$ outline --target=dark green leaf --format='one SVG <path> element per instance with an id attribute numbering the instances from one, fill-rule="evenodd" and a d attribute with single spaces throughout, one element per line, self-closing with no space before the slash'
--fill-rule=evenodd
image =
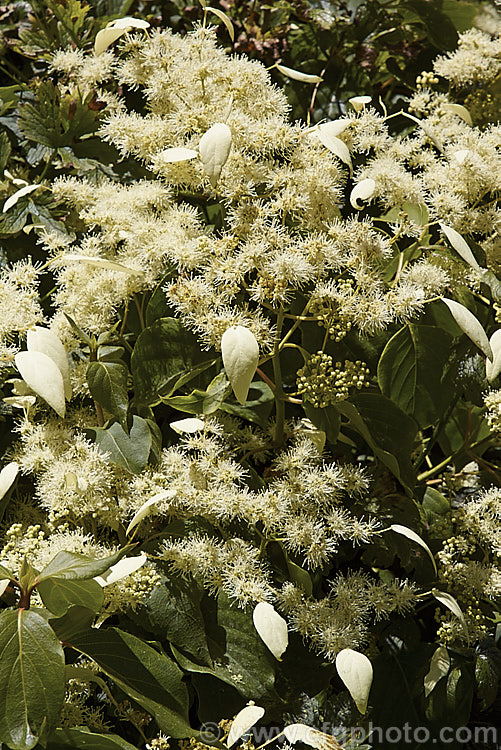
<path id="1" fill-rule="evenodd" d="M 123 356 L 125 352 L 124 348 L 120 346 L 112 346 L 104 345 L 99 347 L 99 362 L 119 362 L 123 365 L 123 362 L 120 362 Z"/>
<path id="2" fill-rule="evenodd" d="M 133 377 L 135 390 L 135 397 L 138 402 L 151 404 L 158 401 L 159 394 L 164 393 L 168 390 L 169 383 L 173 383 L 181 375 L 188 372 L 202 360 L 202 353 L 195 336 L 185 329 L 180 321 L 174 318 L 160 318 L 147 328 L 139 335 L 131 357 L 131 369 Z"/>
<path id="3" fill-rule="evenodd" d="M 84 3 L 79 0 L 67 0 L 64 4 L 56 0 L 44 0 L 47 6 L 59 21 L 62 28 L 70 37 L 73 41 L 82 31 L 85 21 L 85 19 L 90 9 L 89 5 Z"/>
<path id="4" fill-rule="evenodd" d="M 15 234 L 23 229 L 28 218 L 28 198 L 22 198 L 5 214 L 3 214 L 0 220 L 0 235 Z"/>
<path id="5" fill-rule="evenodd" d="M 295 583 L 305 592 L 306 596 L 311 596 L 313 592 L 313 586 L 310 574 L 305 570 L 292 561 L 286 555 L 286 562 L 290 578 Z"/>
<path id="6" fill-rule="evenodd" d="M 415 481 L 414 473 L 410 459 L 417 430 L 417 426 L 413 419 L 409 417 L 389 399 L 378 394 L 358 394 L 352 403 L 347 401 L 340 402 L 337 406 L 342 415 L 348 418 L 350 427 L 360 434 L 377 457 L 400 481 L 409 494 Z"/>
<path id="7" fill-rule="evenodd" d="M 274 394 L 270 387 L 264 382 L 258 381 L 254 381 L 250 387 L 247 400 L 244 406 L 237 403 L 224 402 L 220 405 L 220 409 L 230 414 L 258 424 L 264 426 L 269 416 L 274 404 Z"/>
<path id="8" fill-rule="evenodd" d="M 76 727 L 72 728 L 60 728 L 55 730 L 50 737 L 45 750 L 69 750 L 74 747 L 80 750 L 137 750 L 136 746 L 132 745 L 116 734 L 101 734 L 92 732 L 85 727 Z"/>
<path id="9" fill-rule="evenodd" d="M 193 368 L 189 371 L 184 373 L 177 378 L 170 382 L 167 395 L 170 395 L 187 383 L 194 379 L 220 361 L 220 358 L 215 358 L 201 363 Z"/>
<path id="10" fill-rule="evenodd" d="M 10 580 L 14 578 L 14 575 L 6 568 L 2 565 L 0 565 L 0 580 Z"/>
<path id="11" fill-rule="evenodd" d="M 92 428 L 95 434 L 95 442 L 103 453 L 109 454 L 109 461 L 123 468 L 132 473 L 139 473 L 146 467 L 152 444 L 152 435 L 147 422 L 141 417 L 134 415 L 129 435 L 124 430 L 117 421 L 108 428 Z"/>
<path id="12" fill-rule="evenodd" d="M 429 521 L 434 517 L 447 515 L 450 510 L 450 502 L 437 490 L 431 487 L 427 487 L 422 502 L 422 506 L 428 521 Z"/>
<path id="13" fill-rule="evenodd" d="M 461 33 L 473 27 L 475 18 L 479 12 L 478 4 L 455 0 L 442 0 L 441 9 L 443 13 L 449 17 L 457 31 Z"/>
<path id="14" fill-rule="evenodd" d="M 119 159 L 119 152 L 113 145 L 105 142 L 97 137 L 94 137 L 76 142 L 72 144 L 72 151 L 79 160 L 92 162 L 98 167 L 102 164 L 109 164 Z"/>
<path id="15" fill-rule="evenodd" d="M 475 676 L 477 692 L 480 698 L 482 705 L 482 709 L 485 710 L 493 704 L 496 698 L 501 678 L 501 652 L 494 647 L 483 653 L 477 653 L 475 660 Z"/>
<path id="16" fill-rule="evenodd" d="M 419 17 L 426 27 L 428 38 L 432 44 L 440 50 L 452 50 L 457 46 L 458 38 L 456 29 L 450 18 L 438 9 L 436 5 L 425 0 L 408 0 L 404 5 L 412 9 Z"/>
<path id="17" fill-rule="evenodd" d="M 116 362 L 105 362 L 99 361 L 90 363 L 87 368 L 86 377 L 90 392 L 93 398 L 111 414 L 116 417 L 125 431 L 127 430 L 128 395 L 127 386 L 127 368 L 124 364 Z"/>
<path id="18" fill-rule="evenodd" d="M 188 718 L 188 694 L 183 679 L 183 673 L 171 659 L 160 653 L 138 638 L 116 628 L 94 629 L 72 639 L 72 646 L 95 661 L 108 676 L 112 678 L 123 691 L 154 716 L 162 731 L 176 738 L 188 737 L 193 735 Z"/>
<path id="19" fill-rule="evenodd" d="M 159 637 L 167 640 L 202 664 L 212 665 L 205 634 L 205 626 L 200 607 L 202 593 L 194 581 L 188 583 L 180 579 L 164 580 L 163 585 L 155 586 L 144 605 L 152 632 Z"/>
<path id="20" fill-rule="evenodd" d="M 473 664 L 464 664 L 454 668 L 449 674 L 447 679 L 446 690 L 447 702 L 450 713 L 456 725 L 467 725 L 470 715 L 474 689 Z"/>
<path id="21" fill-rule="evenodd" d="M 0 173 L 4 170 L 10 157 L 11 149 L 10 141 L 5 130 L 0 133 Z"/>
<path id="22" fill-rule="evenodd" d="M 124 548 L 113 554 L 104 558 L 94 559 L 79 553 L 76 553 L 63 550 L 59 552 L 55 556 L 41 572 L 38 577 L 39 581 L 55 577 L 67 580 L 80 580 L 91 579 L 101 574 L 121 559 L 132 547 L 130 546 Z"/>
<path id="23" fill-rule="evenodd" d="M 53 613 L 57 616 L 63 616 L 71 605 L 80 605 L 97 612 L 102 605 L 104 598 L 104 593 L 102 588 L 95 580 L 70 580 L 54 578 L 47 578 L 36 587 L 39 593 L 45 606 Z"/>
<path id="24" fill-rule="evenodd" d="M 0 114 L 4 114 L 8 109 L 17 105 L 19 98 L 19 94 L 21 90 L 21 87 L 17 85 L 8 86 L 0 87 Z M 4 170 L 7 159 L 2 167 L 1 149 L 0 145 L 0 170 Z"/>
<path id="25" fill-rule="evenodd" d="M 58 149 L 70 146 L 80 136 L 92 133 L 97 129 L 97 118 L 99 113 L 92 109 L 89 105 L 94 94 L 90 91 L 84 100 L 78 96 L 67 93 L 65 89 L 59 88 L 49 80 L 38 82 L 34 99 L 24 103 L 20 108 L 19 126 L 27 139 L 54 149 Z M 60 3 L 53 2 L 54 6 L 61 7 Z"/>
<path id="26" fill-rule="evenodd" d="M 0 616 L 0 690 L 0 740 L 13 750 L 28 750 L 36 745 L 41 734 L 51 730 L 57 723 L 65 689 L 64 655 L 60 642 L 43 617 L 32 610 L 4 611 Z"/>
<path id="27" fill-rule="evenodd" d="M 33 223 L 36 225 L 41 225 L 46 231 L 59 233 L 63 234 L 67 234 L 65 224 L 55 219 L 47 206 L 29 199 L 28 204 L 28 210 L 31 215 Z"/>
<path id="28" fill-rule="evenodd" d="M 195 389 L 191 394 L 184 396 L 171 396 L 161 399 L 167 404 L 175 409 L 192 414 L 212 414 L 220 408 L 223 400 L 229 389 L 229 384 L 224 373 L 220 373 L 211 382 L 205 391 Z"/>
<path id="29" fill-rule="evenodd" d="M 82 330 L 70 316 L 65 312 L 64 315 L 78 339 L 83 342 L 89 346 L 93 345 L 91 338 Z"/>
<path id="30" fill-rule="evenodd" d="M 472 407 L 460 400 L 456 406 L 449 419 L 440 433 L 438 439 L 439 444 L 445 456 L 454 456 L 454 462 L 457 470 L 459 470 L 473 459 L 477 455 L 481 456 L 488 447 L 488 441 L 483 442 L 477 447 L 465 450 L 466 446 L 477 441 L 482 441 L 492 433 L 485 417 L 485 410 L 480 407 Z"/>
<path id="31" fill-rule="evenodd" d="M 177 660 L 184 669 L 191 672 L 209 674 L 234 687 L 240 694 L 248 699 L 258 700 L 274 692 L 275 671 L 273 658 L 255 630 L 251 613 L 245 612 L 231 604 L 227 596 L 220 593 L 217 598 L 217 605 L 211 598 L 204 601 L 217 609 L 211 614 L 217 618 L 212 628 L 208 625 L 208 634 L 211 638 L 213 647 L 217 650 L 214 667 L 210 667 L 196 664 L 173 648 Z"/>
<path id="32" fill-rule="evenodd" d="M 370 703 L 378 719 L 378 726 L 385 728 L 389 726 L 403 726 L 406 721 L 411 726 L 422 725 L 416 705 L 415 684 L 422 686 L 422 682 L 426 673 L 428 664 L 434 649 L 431 645 L 418 643 L 416 649 L 409 653 L 405 647 L 401 649 L 391 649 L 391 654 L 383 653 L 379 654 L 373 663 L 374 673 L 374 679 L 370 694 Z"/>
<path id="33" fill-rule="evenodd" d="M 452 340 L 447 332 L 437 327 L 408 324 L 394 335 L 383 350 L 378 366 L 378 381 L 383 394 L 388 397 L 408 415 L 413 417 L 422 429 L 431 425 L 444 410 L 454 394 L 441 379 L 449 357 Z"/>
<path id="34" fill-rule="evenodd" d="M 282 661 L 278 666 L 277 680 L 282 688 L 283 680 L 294 706 L 300 696 L 302 697 L 306 694 L 310 696 L 318 695 L 321 691 L 325 690 L 336 672 L 334 664 L 314 653 L 303 640 L 299 633 L 289 633 L 289 644 Z M 283 695 L 281 688 L 281 696 Z"/>
<path id="35" fill-rule="evenodd" d="M 66 643 L 71 642 L 74 637 L 89 630 L 95 617 L 95 612 L 79 605 L 69 607 L 66 614 L 58 618 L 51 618 L 50 623 L 59 640 Z"/>
<path id="36" fill-rule="evenodd" d="M 172 277 L 172 273 L 167 273 L 153 292 L 146 307 L 145 316 L 146 325 L 149 326 L 160 318 L 168 318 L 172 313 L 167 303 L 166 296 L 163 288 L 168 280 Z"/>
<path id="37" fill-rule="evenodd" d="M 385 281 L 389 282 L 394 278 L 398 268 L 402 263 L 405 264 L 417 259 L 422 255 L 422 250 L 419 242 L 415 242 L 401 251 L 397 251 L 386 267 L 384 273 L 384 277 Z"/>
<path id="38" fill-rule="evenodd" d="M 336 442 L 338 437 L 341 420 L 341 415 L 334 405 L 322 409 L 313 407 L 310 402 L 303 402 L 303 408 L 306 415 L 316 428 L 324 432 L 328 441 L 332 443 Z"/>
<path id="39" fill-rule="evenodd" d="M 429 320 L 432 325 L 439 327 L 448 333 L 454 338 L 457 338 L 463 335 L 463 332 L 455 321 L 446 305 L 440 301 L 436 301 L 426 306 L 427 308 L 425 314 L 427 321 Z"/>

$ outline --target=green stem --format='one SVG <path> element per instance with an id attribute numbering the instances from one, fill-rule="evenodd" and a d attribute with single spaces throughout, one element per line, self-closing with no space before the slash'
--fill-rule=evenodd
<path id="1" fill-rule="evenodd" d="M 282 341 L 280 343 L 279 348 L 282 349 L 285 345 L 288 340 L 298 327 L 303 320 L 307 320 L 306 314 L 308 310 L 311 300 L 311 298 L 305 306 L 300 316 L 295 316 L 295 322 L 289 330 Z M 293 317 L 287 314 L 287 316 L 282 312 L 282 322 L 284 317 Z M 317 318 L 313 318 L 313 320 L 317 320 Z"/>
<path id="2" fill-rule="evenodd" d="M 272 380 L 258 367 L 256 370 L 257 374 L 261 377 L 263 381 L 267 383 L 267 384 L 271 389 L 271 390 L 275 392 L 276 388 L 276 387 Z"/>
<path id="3" fill-rule="evenodd" d="M 451 402 L 439 421 L 438 425 L 435 428 L 428 442 L 426 447 L 422 452 L 415 464 L 417 470 L 420 465 L 429 455 L 436 442 L 438 436 L 448 421 L 459 399 L 459 395 L 457 395 Z"/>
<path id="4" fill-rule="evenodd" d="M 283 399 L 283 395 L 282 378 L 280 360 L 280 343 L 281 335 L 284 319 L 284 311 L 282 307 L 278 310 L 277 323 L 277 329 L 274 350 L 272 359 L 275 385 L 276 426 L 274 439 L 276 444 L 280 445 L 283 443 L 284 435 L 285 411 L 285 403 Z"/>
<path id="5" fill-rule="evenodd" d="M 55 151 L 51 150 L 50 154 L 47 157 L 45 164 L 41 173 L 38 177 L 36 181 L 36 182 L 41 184 L 46 175 L 53 158 Z"/>
<path id="6" fill-rule="evenodd" d="M 143 307 L 139 303 L 137 297 L 138 296 L 134 294 L 134 299 L 135 305 L 137 309 L 138 314 L 141 328 L 143 331 L 146 327 L 144 319 L 143 311 Z"/>
<path id="7" fill-rule="evenodd" d="M 306 362 L 309 358 L 310 356 L 309 352 L 299 345 L 297 344 L 292 343 L 288 343 L 284 345 L 280 347 L 282 348 L 293 348 L 297 349 L 301 354 Z"/>
<path id="8" fill-rule="evenodd" d="M 94 399 L 94 403 L 98 427 L 103 427 L 105 423 L 104 415 L 103 410 L 100 404 Z M 97 349 L 91 347 L 90 351 L 89 360 L 90 362 L 97 361 Z"/>
<path id="9" fill-rule="evenodd" d="M 424 472 L 417 476 L 417 482 L 426 481 L 430 477 L 439 472 L 447 466 L 453 459 L 455 454 L 452 454 L 428 471 Z"/>

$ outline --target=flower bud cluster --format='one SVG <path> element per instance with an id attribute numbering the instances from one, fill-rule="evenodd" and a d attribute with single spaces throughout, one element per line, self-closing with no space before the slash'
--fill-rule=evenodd
<path id="1" fill-rule="evenodd" d="M 430 88 L 434 85 L 439 84 L 439 79 L 433 71 L 422 71 L 420 75 L 417 76 L 416 81 L 416 86 L 418 90 L 426 88 Z"/>
<path id="2" fill-rule="evenodd" d="M 340 362 L 333 363 L 333 357 L 319 350 L 316 354 L 311 355 L 306 364 L 297 373 L 298 392 L 305 394 L 305 398 L 316 408 L 323 408 L 327 406 L 346 399 L 349 395 L 350 388 L 361 389 L 370 373 L 365 363 L 359 360 L 355 362 L 345 360 L 344 365 Z"/>
<path id="3" fill-rule="evenodd" d="M 3 548 L 2 555 L 4 559 L 8 555 L 12 555 L 20 564 L 23 557 L 28 555 L 37 551 L 40 544 L 44 539 L 45 534 L 39 525 L 31 525 L 26 528 L 20 523 L 14 523 L 5 532 L 6 543 Z M 22 550 L 20 543 L 22 539 Z"/>
<path id="4" fill-rule="evenodd" d="M 318 319 L 318 325 L 325 328 L 328 332 L 329 337 L 336 342 L 340 341 L 348 334 L 352 327 L 352 322 L 344 315 L 339 312 L 338 306 L 334 300 L 324 296 L 324 297 L 313 298 L 309 307 L 310 312 Z M 338 282 L 338 286 L 349 293 L 352 286 L 351 280 L 342 280 Z"/>

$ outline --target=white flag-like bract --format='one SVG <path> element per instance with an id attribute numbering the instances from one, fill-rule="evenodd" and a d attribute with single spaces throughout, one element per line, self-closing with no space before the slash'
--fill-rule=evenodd
<path id="1" fill-rule="evenodd" d="M 199 153 L 205 172 L 214 188 L 221 174 L 222 169 L 228 158 L 230 153 L 232 142 L 232 136 L 230 128 L 224 123 L 215 123 L 201 138 L 199 144 Z"/>
<path id="2" fill-rule="evenodd" d="M 353 97 L 348 100 L 354 108 L 357 113 L 363 110 L 367 104 L 369 104 L 372 100 L 372 96 L 359 96 Z"/>
<path id="3" fill-rule="evenodd" d="M 366 201 L 371 198 L 375 190 L 376 185 L 374 179 L 368 178 L 360 181 L 352 190 L 350 196 L 350 204 L 356 209 L 361 210 L 363 207 L 363 202 L 361 205 L 358 201 Z"/>
<path id="4" fill-rule="evenodd" d="M 26 186 L 28 183 L 26 180 L 14 177 L 7 169 L 4 169 L 4 177 L 11 181 L 14 185 Z"/>
<path id="5" fill-rule="evenodd" d="M 15 356 L 15 364 L 23 379 L 32 390 L 52 407 L 60 417 L 65 418 L 65 391 L 63 377 L 58 367 L 52 359 L 44 353 L 35 351 L 22 351 Z"/>
<path id="6" fill-rule="evenodd" d="M 469 125 L 472 126 L 473 124 L 470 112 L 462 105 L 454 103 L 447 103 L 442 106 L 444 110 L 452 114 L 457 116 Z"/>
<path id="7" fill-rule="evenodd" d="M 164 150 L 157 155 L 158 159 L 165 163 L 175 163 L 190 160 L 198 157 L 198 153 L 194 150 L 183 147 L 172 147 Z"/>
<path id="8" fill-rule="evenodd" d="M 315 130 L 321 130 L 330 136 L 337 137 L 342 133 L 349 127 L 353 120 L 346 118 L 340 118 L 335 120 L 334 120 L 323 123 L 317 126 L 315 126 Z"/>
<path id="9" fill-rule="evenodd" d="M 229 733 L 226 742 L 227 747 L 230 747 L 252 727 L 255 723 L 261 719 L 265 712 L 265 709 L 256 705 L 250 705 L 243 708 L 235 717 L 231 725 Z"/>
<path id="10" fill-rule="evenodd" d="M 435 651 L 431 659 L 429 671 L 424 678 L 424 693 L 427 698 L 441 678 L 446 675 L 450 668 L 450 658 L 446 647 L 440 646 Z"/>
<path id="11" fill-rule="evenodd" d="M 223 365 L 236 398 L 242 406 L 246 402 L 249 389 L 259 361 L 259 347 L 256 339 L 251 330 L 243 326 L 235 326 L 227 329 L 221 338 L 221 348 Z"/>
<path id="12" fill-rule="evenodd" d="M 435 574 L 437 574 L 437 569 L 435 560 L 431 551 L 429 547 L 419 535 L 411 529 L 405 526 L 398 524 L 392 524 L 389 528 L 393 531 L 397 533 L 402 535 L 418 544 L 425 550 L 431 561 L 434 569 Z"/>
<path id="13" fill-rule="evenodd" d="M 233 24 L 229 17 L 225 13 L 219 9 L 215 8 L 211 6 L 205 6 L 205 10 L 209 11 L 213 13 L 223 22 L 227 29 L 232 42 L 234 41 L 235 37 L 234 29 Z"/>
<path id="14" fill-rule="evenodd" d="M 175 421 L 170 423 L 169 425 L 173 430 L 179 434 L 188 433 L 194 433 L 199 431 L 204 428 L 204 424 L 203 420 L 193 417 L 195 418 L 187 418 L 180 420 Z"/>
<path id="15" fill-rule="evenodd" d="M 352 171 L 352 162 L 350 152 L 346 144 L 339 138 L 332 133 L 332 129 L 328 129 L 328 123 L 324 125 L 320 125 L 316 132 L 319 139 L 326 148 L 338 157 L 341 161 L 349 166 L 350 172 Z"/>
<path id="16" fill-rule="evenodd" d="M 472 153 L 471 150 L 467 149 L 463 149 L 453 152 L 453 156 L 456 161 L 460 164 L 463 164 L 469 157 Z"/>
<path id="17" fill-rule="evenodd" d="M 0 499 L 4 497 L 9 490 L 13 484 L 18 474 L 19 470 L 19 464 L 16 462 L 9 462 L 0 472 Z"/>
<path id="18" fill-rule="evenodd" d="M 124 558 L 114 565 L 112 566 L 100 576 L 94 577 L 94 580 L 104 587 L 113 583 L 129 575 L 137 570 L 144 565 L 147 560 L 147 556 L 143 554 L 138 556 Z"/>
<path id="19" fill-rule="evenodd" d="M 446 236 L 452 246 L 461 257 L 473 268 L 478 271 L 482 270 L 474 256 L 470 248 L 462 236 L 454 229 L 442 223 L 440 223 L 441 230 Z"/>
<path id="20" fill-rule="evenodd" d="M 349 648 L 345 648 L 336 655 L 336 668 L 341 679 L 347 688 L 361 714 L 366 712 L 369 694 L 372 683 L 373 675 L 373 670 L 372 665 L 367 656 Z"/>
<path id="21" fill-rule="evenodd" d="M 501 329 L 499 329 L 493 333 L 489 341 L 493 354 L 493 360 L 487 359 L 485 360 L 486 368 L 486 376 L 488 381 L 491 382 L 497 378 L 501 371 Z"/>
<path id="22" fill-rule="evenodd" d="M 253 614 L 253 623 L 259 635 L 265 644 L 278 661 L 288 646 L 288 634 L 287 623 L 276 611 L 272 605 L 266 602 L 261 602 L 256 605 Z"/>
<path id="23" fill-rule="evenodd" d="M 105 50 L 125 33 L 125 30 L 120 28 L 106 28 L 99 31 L 96 36 L 94 44 L 94 51 L 96 56 L 102 54 Z"/>
<path id="24" fill-rule="evenodd" d="M 150 23 L 142 19 L 131 17 L 123 17 L 110 22 L 107 26 L 113 28 L 119 28 L 128 31 L 135 28 L 140 29 L 146 29 L 150 27 Z"/>
<path id="25" fill-rule="evenodd" d="M 132 17 L 124 17 L 110 22 L 105 29 L 98 32 L 95 39 L 94 48 L 95 55 L 100 55 L 114 42 L 127 32 L 133 29 L 147 29 L 150 25 L 148 22 L 141 19 L 137 19 Z"/>
<path id="26" fill-rule="evenodd" d="M 5 213 L 17 203 L 20 198 L 26 195 L 43 186 L 39 184 L 33 184 L 29 185 L 26 185 L 18 190 L 5 201 L 3 207 L 2 212 Z"/>
<path id="27" fill-rule="evenodd" d="M 128 535 L 132 530 L 136 526 L 149 514 L 151 508 L 160 502 L 164 500 L 172 499 L 176 494 L 175 490 L 166 490 L 156 494 L 142 505 L 140 509 L 135 514 L 127 527 L 126 534 Z"/>
<path id="28" fill-rule="evenodd" d="M 284 75 L 294 80 L 295 80 L 307 83 L 316 83 L 320 82 L 324 79 L 320 76 L 312 74 L 307 74 L 280 64 L 276 64 L 276 68 Z"/>
<path id="29" fill-rule="evenodd" d="M 447 306 L 456 322 L 461 329 L 481 350 L 491 360 L 493 360 L 493 354 L 486 332 L 477 318 L 462 304 L 450 299 L 443 297 L 442 300 Z"/>
<path id="30" fill-rule="evenodd" d="M 447 608 L 459 619 L 466 634 L 468 637 L 468 628 L 466 620 L 462 611 L 456 599 L 451 594 L 436 589 L 432 589 L 432 593 L 433 597 Z"/>
<path id="31" fill-rule="evenodd" d="M 49 262 L 53 265 L 66 265 L 72 263 L 82 263 L 96 268 L 115 271 L 132 275 L 143 275 L 142 271 L 131 268 L 119 263 L 103 258 L 95 256 L 88 256 L 77 254 L 64 254 L 56 257 Z"/>
<path id="32" fill-rule="evenodd" d="M 64 387 L 66 400 L 70 400 L 72 393 L 68 357 L 65 349 L 59 338 L 51 330 L 38 326 L 33 330 L 27 331 L 27 345 L 28 351 L 36 351 L 44 353 L 52 359 L 59 369 L 63 378 Z"/>

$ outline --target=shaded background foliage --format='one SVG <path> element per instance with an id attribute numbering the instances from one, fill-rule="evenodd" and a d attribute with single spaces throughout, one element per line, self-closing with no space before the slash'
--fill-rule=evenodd
<path id="1" fill-rule="evenodd" d="M 188 724 L 227 718 L 241 707 L 242 698 L 251 693 L 266 704 L 270 721 L 282 717 L 285 702 L 289 721 L 316 721 L 357 723 L 332 665 L 312 655 L 296 635 L 291 644 L 292 661 L 276 666 L 247 619 L 221 595 L 216 602 L 194 586 L 166 579 L 141 613 L 116 618 L 120 630 L 107 629 L 79 640 L 77 627 L 89 612 L 69 612 L 53 626 L 59 638 L 95 660 L 117 687 L 116 695 L 155 716 L 160 726 L 178 723 L 181 738 Z M 283 2 L 222 2 L 218 5 L 235 24 L 235 42 L 231 43 L 224 25 L 219 24 L 218 39 L 229 52 L 244 53 L 271 66 L 278 61 L 307 73 L 322 75 L 323 81 L 316 87 L 286 79 L 275 69 L 274 80 L 285 88 L 292 107 L 291 118 L 315 122 L 344 115 L 347 100 L 354 95 L 369 94 L 392 112 L 416 89 L 416 77 L 430 66 L 436 54 L 456 48 L 458 34 L 471 26 L 480 6 L 476 3 L 456 0 L 327 3 Z M 201 7 L 174 2 L 159 3 L 106 0 L 91 2 L 46 0 L 38 3 L 11 3 L 1 7 L 2 47 L 0 55 L 0 167 L 31 184 L 66 174 L 97 180 L 103 175 L 125 184 L 151 175 L 136 159 L 119 159 L 117 150 L 95 135 L 106 109 L 95 92 L 82 99 L 78 89 L 66 93 L 48 67 L 52 52 L 69 46 L 88 51 L 97 33 L 111 19 L 131 14 L 147 19 L 152 26 L 186 33 L 203 14 Z M 469 404 L 451 402 L 441 423 L 458 425 L 442 431 L 430 454 L 435 462 L 455 453 L 457 468 L 484 457 L 482 484 L 501 483 L 491 464 L 497 465 L 499 448 L 482 441 L 487 435 L 482 417 L 478 378 L 455 378 L 456 362 L 451 362 L 426 341 L 426 328 L 440 320 L 444 348 L 460 331 L 435 306 L 413 331 L 428 359 L 425 369 L 442 366 L 450 377 L 431 389 L 431 397 L 412 406 L 394 389 L 391 368 L 397 354 L 410 347 L 409 341 L 395 340 L 399 327 L 390 328 L 378 341 L 362 345 L 353 334 L 345 342 L 347 354 L 355 352 L 375 369 L 384 346 L 379 384 L 388 402 L 373 411 L 369 393 L 357 398 L 357 408 L 370 420 L 377 445 L 398 456 L 402 484 L 412 485 L 415 474 L 409 460 L 417 425 L 426 431 L 441 417 L 444 401 L 450 393 Z M 494 724 L 499 714 L 499 650 L 491 639 L 477 645 L 475 655 L 459 648 L 453 653 L 457 679 L 436 696 L 432 712 L 409 685 L 407 693 L 389 689 L 407 670 L 421 679 L 433 651 L 432 612 L 423 609 L 415 622 L 408 619 L 377 624 L 373 632 L 384 644 L 373 689 L 374 712 L 383 726 L 406 720 L 414 724 L 428 720 L 435 726 L 454 721 L 458 727 L 475 720 Z M 72 234 L 79 231 L 79 218 L 41 189 L 19 200 L 15 211 L 0 219 L 0 239 L 4 260 L 11 262 L 30 255 L 36 261 L 44 260 L 30 223 Z M 377 477 L 377 490 L 388 494 L 389 518 L 436 522 L 451 510 L 441 495 L 419 487 L 422 511 L 403 493 L 393 493 L 395 478 L 383 470 Z M 140 468 L 162 440 L 145 427 L 151 386 L 140 366 L 144 334 L 130 368 L 141 389 L 135 419 L 147 445 L 137 460 Z M 171 313 L 154 293 L 145 297 L 141 309 L 128 315 L 129 334 L 139 336 L 141 313 L 155 342 L 173 339 L 173 331 L 150 330 Z M 417 566 L 416 579 L 427 580 L 426 562 L 413 560 L 407 541 L 393 539 L 386 550 L 365 550 L 366 562 L 378 558 L 382 568 L 398 554 L 397 573 Z M 122 705 L 122 713 L 108 709 L 110 726 L 125 739 L 97 739 L 96 747 L 125 747 L 141 742 L 142 725 L 131 720 Z M 178 667 L 166 668 L 157 651 L 146 642 L 170 641 L 189 680 L 180 684 Z M 113 658 L 127 650 L 140 663 L 148 661 L 146 680 L 157 680 L 139 697 L 136 670 Z M 49 743 L 50 748 L 83 747 L 86 731 L 65 730 Z M 306 415 L 334 441 L 340 424 L 329 424 L 329 411 L 319 414 L 310 408 Z M 236 673 L 244 673 L 240 688 L 224 682 L 225 672 L 213 664 L 225 659 Z M 165 441 L 176 401 L 155 412 Z M 279 547 L 271 545 L 269 553 L 285 579 L 292 569 Z M 144 102 L 136 91 L 121 90 L 131 108 L 144 112 Z M 258 392 L 255 420 L 264 419 L 271 408 Z M 204 400 L 214 370 L 195 379 Z M 101 686 L 96 682 L 89 691 L 89 704 L 100 702 Z M 47 273 L 42 291 L 49 314 L 51 279 Z M 345 570 L 357 560 L 349 548 L 343 549 Z M 367 446 L 355 428 L 350 434 L 360 452 Z M 4 452 L 12 440 L 12 433 L 3 429 L 0 445 Z M 391 408 L 397 413 L 393 435 L 386 425 Z M 392 124 L 396 132 L 406 129 L 406 122 L 396 117 Z M 458 359 L 469 350 L 463 339 L 456 352 Z M 348 411 L 344 415 L 356 428 L 356 414 Z M 10 184 L 5 179 L 0 185 L 7 196 Z M 319 577 L 312 584 L 321 590 L 323 583 Z M 431 387 L 423 374 L 423 391 Z M 127 403 L 127 376 L 122 386 Z M 4 425 L 11 415 L 3 413 Z"/>

